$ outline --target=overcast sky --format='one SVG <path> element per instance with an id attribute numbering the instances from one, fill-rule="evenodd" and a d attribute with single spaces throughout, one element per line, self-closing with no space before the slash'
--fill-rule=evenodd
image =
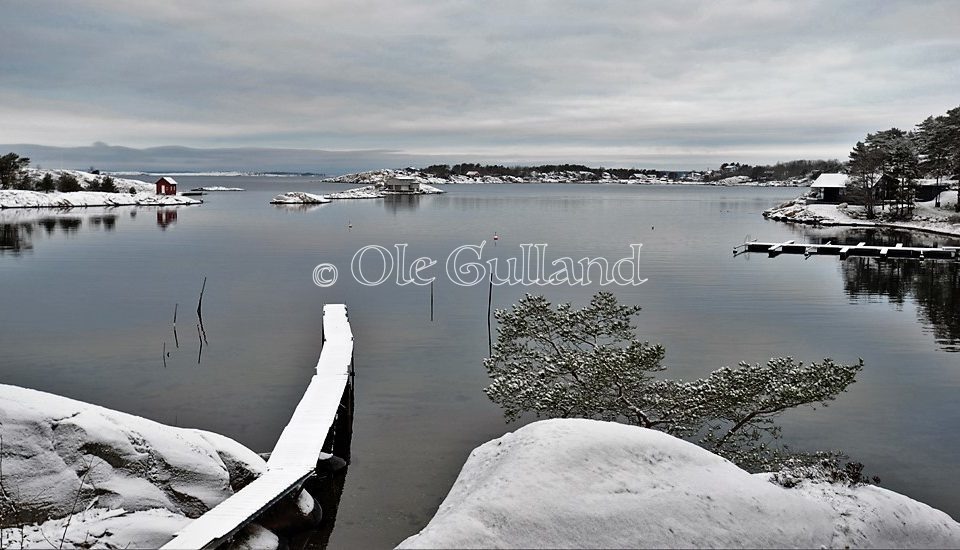
<path id="1" fill-rule="evenodd" d="M 448 2 L 288 0 L 167 0 L 152 2 L 121 0 L 6 0 L 0 4 L 0 142 L 76 146 L 100 141 L 126 146 L 275 147 L 336 150 L 388 149 L 416 155 L 477 156 L 506 161 L 535 159 L 644 166 L 666 159 L 677 168 L 694 168 L 732 159 L 751 163 L 800 158 L 845 157 L 851 145 L 866 132 L 896 126 L 904 128 L 960 104 L 960 2 L 828 1 L 759 2 L 521 1 Z"/>

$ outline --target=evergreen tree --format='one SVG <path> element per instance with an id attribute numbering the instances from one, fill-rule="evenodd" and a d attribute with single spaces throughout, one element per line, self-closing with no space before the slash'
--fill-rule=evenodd
<path id="1" fill-rule="evenodd" d="M 61 192 L 72 192 L 81 191 L 82 187 L 76 177 L 71 174 L 65 172 L 60 175 L 57 181 L 57 190 Z"/>
<path id="2" fill-rule="evenodd" d="M 100 179 L 99 183 L 100 185 L 100 191 L 104 192 L 113 193 L 117 193 L 118 191 L 113 178 L 109 175 Z"/>
<path id="3" fill-rule="evenodd" d="M 921 171 L 936 179 L 938 190 L 935 200 L 935 206 L 940 207 L 940 184 L 942 180 L 950 175 L 951 148 L 948 130 L 948 120 L 946 116 L 931 117 L 926 119 L 918 125 L 915 135 L 915 140 L 919 157 Z"/>
<path id="4" fill-rule="evenodd" d="M 875 207 L 878 190 L 877 186 L 882 175 L 883 155 L 881 150 L 873 143 L 868 135 L 867 140 L 869 145 L 863 141 L 857 142 L 849 155 L 848 172 L 853 181 L 853 185 L 848 193 L 850 198 L 864 205 L 867 218 L 871 219 L 875 218 Z"/>
<path id="5" fill-rule="evenodd" d="M 56 187 L 56 183 L 51 175 L 48 171 L 40 180 L 37 185 L 37 191 L 48 192 L 54 191 Z"/>
<path id="6" fill-rule="evenodd" d="M 12 152 L 0 157 L 0 189 L 8 189 L 17 188 L 19 180 L 22 178 L 24 170 L 29 166 L 30 158 L 22 157 Z"/>

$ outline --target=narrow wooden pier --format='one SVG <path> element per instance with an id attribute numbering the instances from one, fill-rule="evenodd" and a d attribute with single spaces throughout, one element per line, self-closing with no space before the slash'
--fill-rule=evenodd
<path id="1" fill-rule="evenodd" d="M 888 245 L 867 245 L 865 241 L 854 245 L 834 244 L 830 242 L 823 244 L 796 243 L 792 240 L 781 243 L 777 243 L 753 241 L 744 243 L 734 248 L 733 252 L 734 256 L 750 252 L 756 252 L 767 253 L 769 257 L 775 257 L 781 254 L 801 254 L 807 257 L 814 255 L 831 255 L 838 256 L 842 261 L 851 256 L 872 257 L 883 259 L 895 258 L 923 260 L 960 260 L 960 247 L 906 247 L 901 242 L 892 247 Z"/>
<path id="2" fill-rule="evenodd" d="M 313 475 L 327 442 L 333 439 L 338 413 L 346 412 L 343 403 L 353 376 L 353 339 L 345 305 L 333 304 L 324 306 L 323 319 L 323 347 L 313 376 L 291 419 L 283 431 L 267 463 L 267 471 L 248 485 L 183 528 L 171 541 L 164 545 L 164 549 L 198 549 L 215 548 L 227 541 L 241 529 L 285 497 L 299 491 L 303 483 Z"/>

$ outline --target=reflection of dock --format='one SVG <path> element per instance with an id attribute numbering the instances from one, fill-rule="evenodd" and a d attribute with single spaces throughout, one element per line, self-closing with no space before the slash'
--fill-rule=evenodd
<path id="1" fill-rule="evenodd" d="M 296 495 L 306 480 L 315 475 L 318 462 L 325 451 L 336 453 L 341 452 L 340 446 L 349 445 L 350 425 L 352 406 L 353 338 L 345 307 L 342 303 L 324 306 L 323 327 L 323 348 L 314 374 L 290 421 L 283 431 L 267 463 L 267 471 L 248 485 L 186 526 L 164 548 L 214 548 L 222 544 L 268 509 L 289 495 Z"/>
<path id="2" fill-rule="evenodd" d="M 922 247 L 908 246 L 898 243 L 894 246 L 884 245 L 868 245 L 863 241 L 855 245 L 826 243 L 822 244 L 797 243 L 792 240 L 780 243 L 750 241 L 734 248 L 733 252 L 735 256 L 750 252 L 765 252 L 771 257 L 775 257 L 781 254 L 801 254 L 807 257 L 814 255 L 834 255 L 843 260 L 851 256 L 867 257 L 927 260 L 960 260 L 960 247 Z"/>

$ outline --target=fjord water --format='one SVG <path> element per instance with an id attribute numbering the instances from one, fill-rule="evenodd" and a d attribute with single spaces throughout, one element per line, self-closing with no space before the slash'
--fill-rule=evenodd
<path id="1" fill-rule="evenodd" d="M 203 206 L 169 209 L 130 208 L 0 212 L 1 381 L 71 397 L 172 424 L 221 432 L 260 452 L 270 450 L 304 390 L 320 348 L 321 305 L 346 302 L 355 337 L 356 397 L 352 458 L 330 543 L 334 547 L 390 547 L 424 526 L 442 500 L 472 448 L 518 426 L 504 424 L 501 413 L 482 393 L 487 377 L 480 360 L 487 355 L 486 284 L 463 288 L 450 282 L 443 269 L 447 256 L 458 246 L 486 241 L 482 259 L 519 257 L 521 243 L 547 243 L 548 256 L 623 258 L 632 243 L 642 243 L 640 273 L 648 282 L 634 287 L 608 287 L 622 302 L 641 304 L 638 334 L 667 348 L 666 376 L 690 379 L 726 365 L 788 355 L 803 360 L 865 361 L 866 367 L 849 391 L 825 409 L 791 411 L 782 417 L 786 443 L 805 449 L 843 449 L 888 487 L 960 517 L 960 500 L 953 481 L 960 475 L 960 409 L 955 405 L 960 383 L 960 298 L 956 265 L 880 264 L 874 260 L 753 256 L 733 258 L 730 250 L 749 236 L 767 241 L 838 239 L 877 242 L 950 242 L 943 238 L 796 227 L 763 220 L 761 211 L 799 193 L 797 189 L 573 185 L 448 185 L 445 195 L 337 202 L 307 209 L 269 206 L 268 199 L 283 191 L 323 192 L 345 188 L 300 178 L 181 178 L 181 186 L 222 185 L 247 188 L 245 193 L 212 193 Z M 350 273 L 350 259 L 362 246 L 408 243 L 407 259 L 425 255 L 439 262 L 426 273 L 436 276 L 432 322 L 429 287 L 388 283 L 370 288 L 356 283 Z M 495 287 L 493 306 L 507 307 L 527 292 L 540 292 L 551 300 L 584 303 L 600 286 Z M 311 284 L 311 271 L 321 261 L 338 266 L 339 282 L 326 289 Z M 195 309 L 204 276 L 203 319 L 207 342 L 201 349 Z M 179 304 L 175 338 L 172 325 L 175 304 Z"/>

